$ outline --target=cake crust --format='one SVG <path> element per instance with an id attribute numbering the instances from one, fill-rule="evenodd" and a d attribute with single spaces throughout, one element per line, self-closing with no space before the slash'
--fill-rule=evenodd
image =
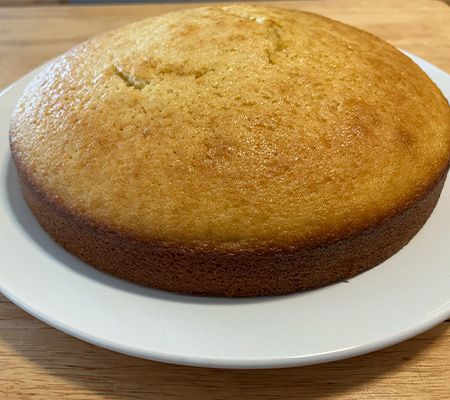
<path id="1" fill-rule="evenodd" d="M 313 289 L 350 278 L 377 265 L 397 252 L 413 238 L 430 216 L 438 200 L 444 184 L 448 169 L 419 196 L 394 214 L 377 224 L 347 237 L 323 243 L 319 246 L 282 248 L 258 248 L 228 251 L 205 247 L 186 247 L 171 243 L 141 240 L 106 226 L 101 226 L 50 198 L 31 181 L 28 174 L 20 168 L 20 163 L 16 162 L 21 180 L 22 192 L 27 203 L 40 224 L 54 240 L 71 253 L 102 271 L 123 279 L 143 285 L 182 294 L 230 297 L 247 297 L 281 295 L 303 290 Z"/>
<path id="2" fill-rule="evenodd" d="M 313 14 L 251 5 L 230 5 L 192 9 L 138 22 L 99 36 L 67 52 L 34 79 L 18 103 L 11 122 L 10 144 L 26 201 L 44 229 L 68 251 L 107 273 L 145 285 L 181 293 L 224 296 L 255 296 L 283 294 L 322 286 L 353 276 L 382 262 L 404 246 L 428 219 L 438 199 L 450 164 L 450 110 L 444 96 L 418 66 L 390 45 L 368 33 Z"/>

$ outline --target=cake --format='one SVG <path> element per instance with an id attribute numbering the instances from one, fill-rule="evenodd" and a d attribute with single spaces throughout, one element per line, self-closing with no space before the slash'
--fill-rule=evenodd
<path id="1" fill-rule="evenodd" d="M 446 99 L 421 69 L 400 51 L 369 33 L 311 13 L 252 5 L 230 5 L 196 8 L 144 20 L 101 35 L 75 47 L 54 61 L 30 83 L 17 105 L 11 121 L 10 144 L 25 200 L 39 222 L 53 239 L 71 253 L 104 272 L 147 286 L 186 294 L 235 297 L 275 295 L 316 288 L 347 279 L 386 260 L 410 241 L 428 219 L 439 197 L 450 163 L 450 112 Z"/>

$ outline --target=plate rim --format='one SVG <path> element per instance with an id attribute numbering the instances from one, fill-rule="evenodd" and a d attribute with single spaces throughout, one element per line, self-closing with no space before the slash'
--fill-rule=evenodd
<path id="1" fill-rule="evenodd" d="M 143 351 L 136 347 L 99 338 L 55 320 L 17 298 L 10 292 L 0 286 L 0 292 L 13 303 L 26 312 L 44 323 L 70 336 L 96 346 L 122 354 L 152 361 L 178 365 L 219 369 L 267 369 L 295 367 L 321 364 L 355 357 L 393 346 L 420 334 L 450 318 L 450 300 L 436 315 L 413 328 L 395 333 L 388 337 L 364 345 L 345 348 L 323 353 L 287 357 L 269 358 L 225 358 L 178 355 L 156 351 Z"/>

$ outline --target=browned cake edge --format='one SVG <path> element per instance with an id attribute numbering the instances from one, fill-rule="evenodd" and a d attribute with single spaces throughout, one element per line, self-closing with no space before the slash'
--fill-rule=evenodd
<path id="1" fill-rule="evenodd" d="M 30 180 L 30 175 L 23 170 L 13 151 L 13 157 L 21 179 L 22 191 L 25 199 L 38 221 L 53 239 L 71 253 L 101 270 L 118 277 L 147 286 L 174 292 L 199 295 L 239 297 L 273 295 L 279 295 L 319 287 L 350 278 L 381 263 L 406 245 L 425 223 L 435 207 L 444 184 L 448 166 L 423 194 L 389 217 L 371 227 L 344 238 L 315 246 L 284 249 L 278 248 L 247 249 L 227 251 L 210 248 L 190 248 L 175 244 L 167 244 L 133 238 L 126 234 L 99 226 L 48 196 Z"/>

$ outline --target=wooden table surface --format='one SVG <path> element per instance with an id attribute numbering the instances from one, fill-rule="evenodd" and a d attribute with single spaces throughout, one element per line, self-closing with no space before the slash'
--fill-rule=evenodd
<path id="1" fill-rule="evenodd" d="M 450 399 L 450 320 L 419 336 L 381 351 L 347 360 L 317 366 L 275 370 L 250 371 L 214 370 L 176 366 L 142 360 L 114 353 L 85 343 L 59 332 L 30 316 L 0 295 L 0 399 L 179 399 L 336 399 Z M 188 4 L 156 4 L 135 6 L 112 6 L 0 8 L 0 89 L 38 65 L 93 35 L 137 19 L 192 5 Z M 360 27 L 382 37 L 393 44 L 417 54 L 450 73 L 450 8 L 443 2 L 430 0 L 386 1 L 318 0 L 275 2 L 279 5 L 316 12 Z"/>

